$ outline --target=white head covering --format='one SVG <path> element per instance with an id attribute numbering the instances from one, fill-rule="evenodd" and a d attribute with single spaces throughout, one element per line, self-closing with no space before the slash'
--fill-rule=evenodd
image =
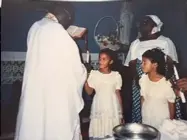
<path id="1" fill-rule="evenodd" d="M 161 27 L 163 26 L 163 21 L 162 23 L 158 16 L 154 15 L 146 15 L 149 17 L 155 22 L 157 26 L 153 28 L 151 34 L 154 34 L 161 31 Z"/>

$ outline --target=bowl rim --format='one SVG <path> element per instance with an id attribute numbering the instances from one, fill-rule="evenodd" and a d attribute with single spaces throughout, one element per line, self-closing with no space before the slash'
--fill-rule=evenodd
<path id="1" fill-rule="evenodd" d="M 157 129 L 152 126 L 146 124 L 134 123 L 125 123 L 127 124 L 122 124 L 118 125 L 113 128 L 113 136 L 115 133 L 116 136 L 120 138 L 124 138 L 124 136 L 123 136 L 118 132 L 115 130 L 120 126 L 124 126 L 131 125 L 135 124 L 145 126 L 152 129 L 156 132 L 155 137 L 156 138 L 159 134 L 160 133 L 158 129 Z M 140 134 L 135 132 L 133 133 L 131 134 Z M 143 133 L 142 132 L 142 134 L 143 134 Z"/>

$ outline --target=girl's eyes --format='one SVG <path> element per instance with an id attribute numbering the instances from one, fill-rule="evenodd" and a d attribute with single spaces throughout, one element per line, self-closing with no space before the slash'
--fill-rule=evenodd
<path id="1" fill-rule="evenodd" d="M 104 58 L 102 58 L 98 60 L 102 61 L 100 60 L 107 60 Z"/>
<path id="2" fill-rule="evenodd" d="M 146 61 L 141 62 L 144 64 L 146 64 Z"/>

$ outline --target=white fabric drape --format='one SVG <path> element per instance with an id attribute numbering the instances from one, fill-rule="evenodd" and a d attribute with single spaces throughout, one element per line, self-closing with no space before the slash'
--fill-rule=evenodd
<path id="1" fill-rule="evenodd" d="M 131 11 L 131 7 L 132 3 L 130 2 L 124 2 L 122 5 L 120 17 L 120 26 L 121 24 L 120 31 L 120 42 L 123 44 L 129 45 L 130 41 L 129 38 L 130 40 L 130 32 L 132 24 L 133 16 L 132 12 Z"/>
<path id="2" fill-rule="evenodd" d="M 15 140 L 72 140 L 76 132 L 76 129 L 79 125 L 79 113 L 82 109 L 84 104 L 82 97 L 82 90 L 86 77 L 87 73 L 85 68 L 82 64 L 80 58 L 78 48 L 76 44 L 68 34 L 64 28 L 58 23 L 50 20 L 46 18 L 44 18 L 33 25 L 30 30 L 28 35 L 27 44 L 28 48 L 26 58 L 24 76 L 23 81 L 22 94 L 20 100 L 20 104 L 19 111 L 17 119 L 17 123 Z"/>

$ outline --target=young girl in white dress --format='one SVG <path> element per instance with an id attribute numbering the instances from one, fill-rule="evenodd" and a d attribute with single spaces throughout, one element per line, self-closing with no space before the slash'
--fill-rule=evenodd
<path id="1" fill-rule="evenodd" d="M 123 122 L 122 116 L 122 102 L 120 94 L 120 92 L 122 84 L 122 79 L 119 73 L 111 70 L 111 66 L 113 62 L 113 61 L 110 49 L 105 49 L 100 51 L 99 58 L 99 70 L 93 70 L 91 71 L 87 81 L 85 84 L 85 88 L 86 92 L 90 95 L 95 91 L 95 95 L 93 99 L 93 103 L 92 103 L 90 119 L 89 135 L 90 139 L 96 140 L 106 138 L 112 137 L 113 133 L 112 132 L 113 128 Z"/>
<path id="2" fill-rule="evenodd" d="M 150 125 L 158 129 L 159 127 L 165 119 L 174 119 L 175 113 L 175 99 L 176 97 L 171 84 L 169 80 L 167 79 L 171 78 L 170 75 L 172 75 L 172 70 L 171 72 L 170 68 L 173 68 L 168 65 L 167 61 L 168 57 L 159 49 L 155 49 L 149 50 L 145 52 L 142 56 L 142 68 L 145 74 L 143 75 L 142 76 L 139 82 L 140 87 L 141 89 L 142 109 L 142 123 Z"/>

